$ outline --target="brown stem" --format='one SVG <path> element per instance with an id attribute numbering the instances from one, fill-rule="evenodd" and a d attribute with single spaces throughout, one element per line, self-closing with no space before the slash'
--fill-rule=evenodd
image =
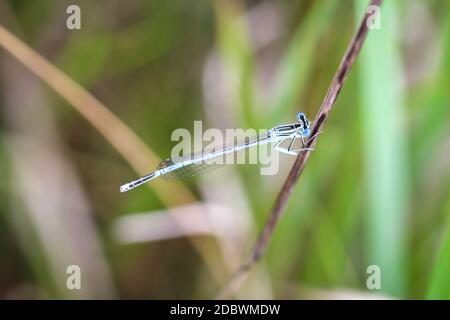
<path id="1" fill-rule="evenodd" d="M 238 270 L 234 275 L 228 284 L 219 295 L 220 298 L 227 298 L 239 289 L 249 271 L 261 257 L 267 246 L 274 230 L 282 214 L 294 186 L 302 172 L 310 155 L 310 150 L 307 150 L 299 154 L 292 168 L 279 193 L 272 210 L 257 241 L 251 254 L 248 259 Z M 317 142 L 318 136 L 318 132 L 323 130 L 324 125 L 352 66 L 356 59 L 364 42 L 368 32 L 367 21 L 371 14 L 366 12 L 356 34 L 352 39 L 330 85 L 326 95 L 318 112 L 315 118 L 311 136 L 314 137 L 307 142 L 306 148 L 314 148 Z M 380 6 L 383 0 L 372 0 L 370 5 Z"/>

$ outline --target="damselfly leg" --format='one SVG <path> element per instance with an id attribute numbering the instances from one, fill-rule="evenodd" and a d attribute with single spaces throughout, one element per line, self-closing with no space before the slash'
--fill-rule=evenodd
<path id="1" fill-rule="evenodd" d="M 282 147 L 281 144 L 282 143 L 288 139 L 279 141 L 274 145 L 274 149 L 281 153 L 283 153 L 289 155 L 298 155 L 299 152 L 310 150 L 310 151 L 314 150 L 312 148 L 308 148 L 292 149 L 293 146 L 295 142 L 298 138 L 297 137 L 293 137 L 289 143 L 288 147 Z M 306 143 L 303 136 L 301 136 L 302 146 L 306 146 Z"/>

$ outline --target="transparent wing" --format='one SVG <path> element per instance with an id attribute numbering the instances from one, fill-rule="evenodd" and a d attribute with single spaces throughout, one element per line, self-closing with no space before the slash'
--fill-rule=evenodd
<path id="1" fill-rule="evenodd" d="M 215 146 L 211 147 L 209 146 L 201 151 L 189 156 L 183 158 L 187 159 L 196 159 L 203 158 L 207 155 L 214 155 L 211 157 L 220 157 L 227 153 L 232 153 L 249 148 L 258 144 L 262 141 L 265 141 L 270 138 L 270 134 L 271 133 L 267 132 L 262 134 L 253 136 L 248 136 L 242 139 L 236 139 L 231 143 Z"/>
<path id="2" fill-rule="evenodd" d="M 212 163 L 200 162 L 198 163 L 192 164 L 184 166 L 176 170 L 167 173 L 162 176 L 165 180 L 171 181 L 185 178 L 199 175 L 207 173 L 219 168 L 225 165 L 225 163 Z M 158 168 L 159 170 L 167 165 L 173 165 L 172 159 L 169 159 L 160 164 Z"/>
<path id="3" fill-rule="evenodd" d="M 225 159 L 221 159 L 221 161 L 214 161 L 220 157 L 224 157 L 226 154 L 233 153 L 243 150 L 256 145 L 261 141 L 266 140 L 270 138 L 269 133 L 265 133 L 260 135 L 252 137 L 247 137 L 242 140 L 236 140 L 230 144 L 226 144 L 206 149 L 202 151 L 179 159 L 175 161 L 170 158 L 164 161 L 158 166 L 157 170 L 173 166 L 176 164 L 190 160 L 198 160 L 210 157 L 207 161 L 201 161 L 183 166 L 173 171 L 166 173 L 162 176 L 165 180 L 175 180 L 207 173 L 219 168 L 223 167 L 226 163 Z"/>

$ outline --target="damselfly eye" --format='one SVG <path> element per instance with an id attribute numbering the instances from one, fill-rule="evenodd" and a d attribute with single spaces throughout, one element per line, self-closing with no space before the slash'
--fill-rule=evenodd
<path id="1" fill-rule="evenodd" d="M 305 118 L 306 118 L 304 113 L 302 112 L 298 112 L 297 115 L 297 120 L 300 122 L 304 123 Z"/>
<path id="2" fill-rule="evenodd" d="M 300 123 L 302 123 L 303 127 L 304 128 L 308 128 L 310 127 L 309 122 L 306 117 L 305 113 L 301 112 L 298 112 L 297 114 L 297 118 Z"/>

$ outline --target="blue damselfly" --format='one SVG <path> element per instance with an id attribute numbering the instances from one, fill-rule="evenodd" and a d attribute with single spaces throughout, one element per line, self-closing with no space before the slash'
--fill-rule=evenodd
<path id="1" fill-rule="evenodd" d="M 300 112 L 297 115 L 298 123 L 287 124 L 274 127 L 263 134 L 252 137 L 239 142 L 237 141 L 231 144 L 216 147 L 210 150 L 206 150 L 175 160 L 170 158 L 162 162 L 155 171 L 143 177 L 125 184 L 120 187 L 120 192 L 125 192 L 130 190 L 160 176 L 170 180 L 198 174 L 210 171 L 224 164 L 213 160 L 223 157 L 228 154 L 233 153 L 256 146 L 260 146 L 266 144 L 274 144 L 274 149 L 282 153 L 292 155 L 296 155 L 300 152 L 309 149 L 305 147 L 306 143 L 305 139 L 311 136 L 310 123 L 304 113 Z M 297 139 L 301 139 L 302 148 L 298 149 L 293 149 L 294 143 Z M 289 141 L 288 146 L 282 146 L 283 141 Z"/>

